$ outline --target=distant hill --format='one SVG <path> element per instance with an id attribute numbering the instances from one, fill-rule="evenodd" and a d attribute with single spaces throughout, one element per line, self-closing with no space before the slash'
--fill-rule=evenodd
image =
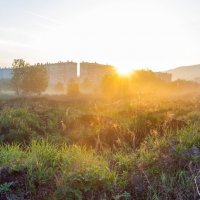
<path id="1" fill-rule="evenodd" d="M 172 80 L 180 79 L 189 80 L 194 80 L 192 81 L 199 79 L 200 81 L 200 64 L 197 65 L 185 66 L 184 66 L 176 68 L 166 71 L 167 73 L 171 73 L 172 75 Z"/>

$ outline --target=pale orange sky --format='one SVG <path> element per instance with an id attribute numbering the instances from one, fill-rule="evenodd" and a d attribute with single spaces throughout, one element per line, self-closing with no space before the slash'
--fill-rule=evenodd
<path id="1" fill-rule="evenodd" d="M 200 11 L 200 0 L 103 0 L 61 0 L 57 1 L 49 0 L 38 1 L 40 0 L 30 1 L 20 0 L 16 1 L 12 0 L 0 0 L 0 66 L 10 66 L 14 58 L 25 58 L 29 63 L 42 62 L 54 62 L 72 60 L 79 62 L 83 61 L 96 62 L 115 65 L 120 71 L 126 72 L 133 69 L 144 68 L 148 68 L 158 71 L 183 65 L 197 64 L 200 63 Z"/>

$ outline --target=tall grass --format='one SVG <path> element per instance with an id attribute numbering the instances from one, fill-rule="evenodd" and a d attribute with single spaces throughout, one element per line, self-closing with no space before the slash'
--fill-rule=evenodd
<path id="1" fill-rule="evenodd" d="M 194 127 L 189 129 L 185 129 L 167 137 L 166 135 L 145 140 L 137 151 L 127 150 L 119 150 L 114 153 L 108 152 L 101 155 L 93 150 L 87 148 L 74 145 L 67 146 L 67 145 L 58 146 L 50 143 L 46 140 L 36 141 L 32 141 L 28 147 L 22 149 L 19 145 L 4 145 L 0 146 L 1 165 L 5 167 L 9 167 L 14 170 L 27 169 L 27 184 L 34 197 L 37 193 L 38 187 L 45 185 L 50 188 L 55 199 L 109 199 L 121 197 L 125 198 L 123 193 L 128 191 L 127 195 L 137 196 L 140 199 L 146 198 L 149 199 L 178 198 L 179 196 L 184 199 L 189 198 L 193 196 L 193 184 L 189 168 L 182 168 L 177 165 L 168 167 L 164 162 L 174 164 L 172 160 L 189 164 L 193 159 L 185 160 L 185 158 L 177 157 L 180 154 L 170 154 L 174 149 L 169 147 L 173 141 L 176 145 L 183 145 L 186 147 L 190 147 L 194 145 L 199 145 L 200 137 L 196 136 Z M 133 181 L 138 175 L 147 187 L 143 189 L 143 196 L 135 188 L 139 187 L 139 183 Z M 188 141 L 188 137 L 196 138 Z M 187 191 L 186 195 L 183 191 Z"/>
<path id="2" fill-rule="evenodd" d="M 197 155 L 194 159 L 193 153 L 185 154 L 192 148 L 200 148 L 199 120 L 199 112 L 198 103 L 190 104 L 182 102 L 180 107 L 177 102 L 143 102 L 132 102 L 108 104 L 99 103 L 91 106 L 89 110 L 86 104 L 79 106 L 70 104 L 70 111 L 66 113 L 69 105 L 61 104 L 58 109 L 47 105 L 38 106 L 37 109 L 30 107 L 19 109 L 3 109 L 0 113 L 1 138 L 3 143 L 0 146 L 0 169 L 9 169 L 9 172 L 15 171 L 24 173 L 26 185 L 32 199 L 52 199 L 56 200 L 69 199 L 102 199 L 109 200 L 113 199 L 117 200 L 126 199 L 193 199 L 197 197 L 196 187 L 194 181 L 194 177 L 198 175 L 200 159 Z M 14 187 L 0 180 L 0 187 L 4 193 L 13 193 Z M 60 123 L 61 119 L 66 124 L 67 130 L 63 130 Z M 10 136 L 11 133 L 16 133 L 17 140 Z M 97 139 L 101 146 L 97 148 Z M 28 136 L 28 142 L 23 140 Z M 41 191 L 46 194 L 41 197 Z M 21 140 L 18 139 L 22 136 Z"/>

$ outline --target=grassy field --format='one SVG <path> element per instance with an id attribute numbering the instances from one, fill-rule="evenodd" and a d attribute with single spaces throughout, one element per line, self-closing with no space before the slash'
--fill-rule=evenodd
<path id="1" fill-rule="evenodd" d="M 136 199 L 140 200 L 147 199 L 161 200 L 166 199 L 181 199 L 186 200 L 199 198 L 200 178 L 200 100 L 198 96 L 191 98 L 187 95 L 180 97 L 161 98 L 157 96 L 108 101 L 102 98 L 97 98 L 89 96 L 83 96 L 72 98 L 61 96 L 49 96 L 38 98 L 14 99 L 16 98 L 0 100 L 0 199 L 48 199 L 53 200 L 88 199 L 121 200 Z"/>

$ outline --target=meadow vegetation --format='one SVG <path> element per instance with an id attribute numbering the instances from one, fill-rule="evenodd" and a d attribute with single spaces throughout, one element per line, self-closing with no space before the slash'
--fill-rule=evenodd
<path id="1" fill-rule="evenodd" d="M 81 94 L 79 89 L 92 87 L 89 79 L 80 87 L 73 79 L 68 86 L 68 95 L 46 95 L 34 97 L 1 98 L 0 103 L 0 199 L 37 199 L 68 200 L 73 199 L 130 200 L 135 199 L 144 200 L 180 199 L 184 200 L 200 198 L 200 100 L 199 85 L 192 82 L 185 81 L 165 82 L 160 80 L 150 71 L 141 70 L 128 77 L 108 76 L 103 79 L 101 85 L 101 93 L 89 94 Z M 58 83 L 57 88 L 59 92 L 64 89 L 62 85 Z"/>
<path id="2" fill-rule="evenodd" d="M 195 99 L 185 98 L 151 98 L 140 100 L 136 98 L 128 101 L 122 100 L 108 102 L 107 100 L 94 97 L 82 96 L 70 98 L 61 96 L 55 98 L 46 96 L 38 98 L 27 98 L 23 100 L 20 98 L 1 101 L 0 122 L 0 144 L 0 199 L 16 198 L 27 199 L 153 199 L 198 199 L 200 159 L 200 104 L 198 95 Z"/>

